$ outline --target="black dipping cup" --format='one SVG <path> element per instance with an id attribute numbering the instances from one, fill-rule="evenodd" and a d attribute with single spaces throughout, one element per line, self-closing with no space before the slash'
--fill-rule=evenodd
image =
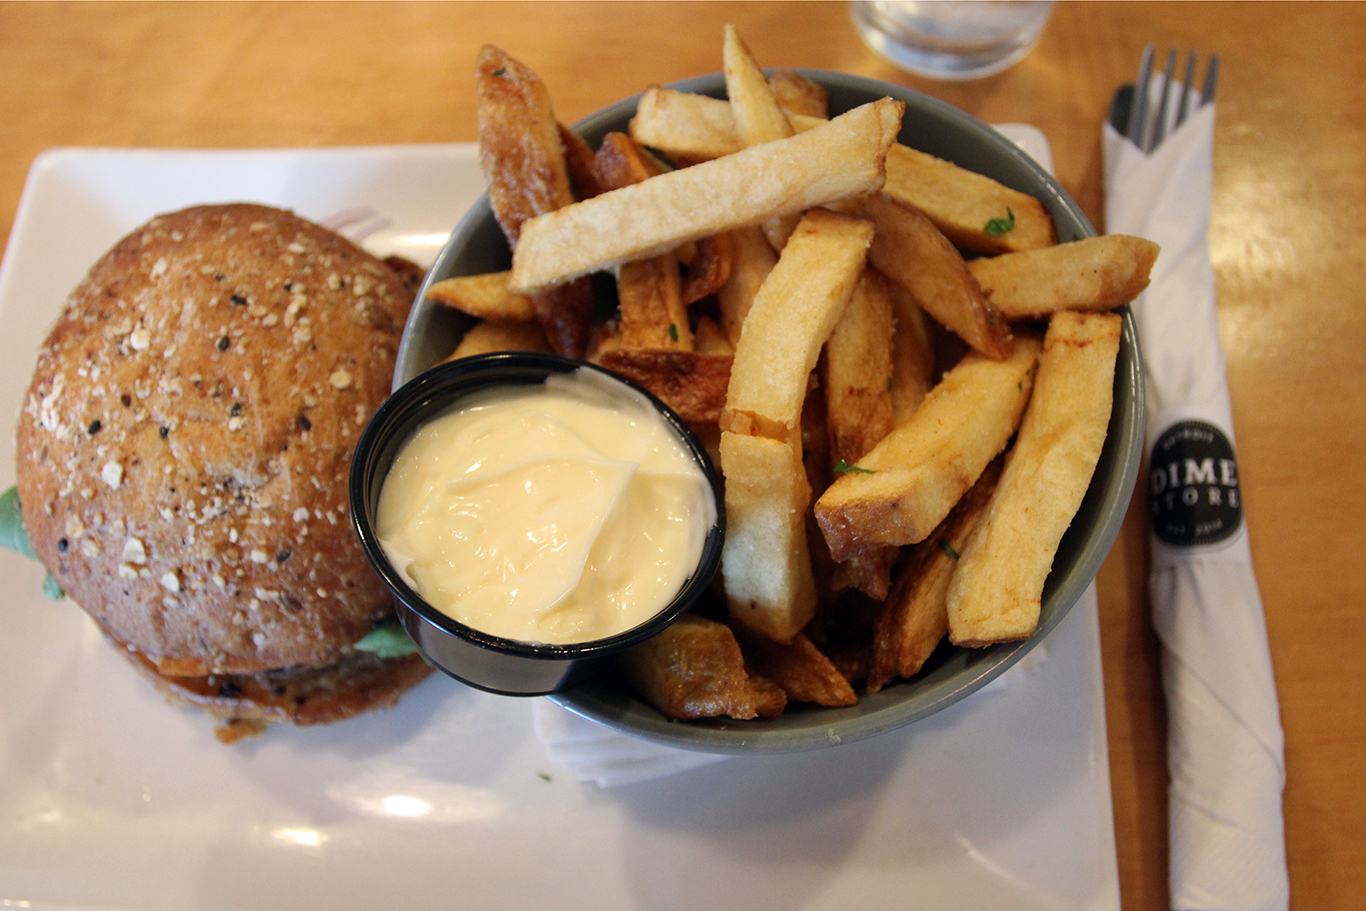
<path id="1" fill-rule="evenodd" d="M 562 692 L 592 677 L 610 656 L 655 635 L 682 615 L 707 591 L 720 563 L 725 527 L 724 501 L 721 483 L 703 446 L 685 422 L 661 401 L 635 383 L 586 362 L 551 354 L 517 352 L 480 355 L 436 366 L 401 387 L 382 404 L 361 435 L 352 463 L 349 492 L 352 520 L 366 556 L 396 598 L 399 621 L 429 663 L 467 685 L 502 695 L 531 696 Z M 503 638 L 469 627 L 431 606 L 390 562 L 373 528 L 382 485 L 401 446 L 421 424 L 443 412 L 466 395 L 493 387 L 542 384 L 550 374 L 573 372 L 581 368 L 595 371 L 644 396 L 655 406 L 708 478 L 717 510 L 717 520 L 707 533 L 699 563 L 672 601 L 644 623 L 611 637 L 575 644 L 533 643 Z"/>

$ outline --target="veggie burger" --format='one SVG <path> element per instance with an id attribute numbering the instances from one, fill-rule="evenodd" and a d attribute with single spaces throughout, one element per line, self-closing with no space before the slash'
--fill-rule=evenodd
<path id="1" fill-rule="evenodd" d="M 389 392 L 401 332 L 416 289 L 411 269 L 376 258 L 341 236 L 285 211 L 246 203 L 196 207 L 157 217 L 116 244 L 75 288 L 42 347 L 17 427 L 17 487 L 28 544 L 58 586 L 80 604 L 127 659 L 175 700 L 205 708 L 224 722 L 217 735 L 227 742 L 276 721 L 309 724 L 334 721 L 392 703 L 430 671 L 417 654 L 377 651 L 370 645 L 394 612 L 391 598 L 365 561 L 347 512 L 351 453 L 367 420 Z"/>

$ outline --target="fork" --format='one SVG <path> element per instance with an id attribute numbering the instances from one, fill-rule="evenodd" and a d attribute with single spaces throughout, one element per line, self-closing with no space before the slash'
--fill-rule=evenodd
<path id="1" fill-rule="evenodd" d="M 360 244 L 371 235 L 391 225 L 391 220 L 368 206 L 355 206 L 337 211 L 324 218 L 319 219 L 318 223 L 323 226 L 346 236 L 355 243 Z"/>
<path id="2" fill-rule="evenodd" d="M 1178 83 L 1175 77 L 1177 50 L 1169 49 L 1163 71 L 1154 72 L 1155 47 L 1150 44 L 1144 48 L 1136 83 L 1119 88 L 1113 100 L 1110 113 L 1110 122 L 1115 129 L 1130 139 L 1145 153 L 1149 153 L 1161 143 L 1169 131 L 1181 125 L 1194 110 L 1213 101 L 1218 75 L 1219 57 L 1213 54 L 1208 61 L 1203 85 L 1197 99 L 1192 90 L 1198 57 L 1195 51 L 1189 51 L 1185 64 L 1184 78 Z M 1158 80 L 1159 97 L 1155 108 L 1151 108 L 1151 89 L 1154 79 Z M 1173 85 L 1180 87 L 1173 98 Z"/>

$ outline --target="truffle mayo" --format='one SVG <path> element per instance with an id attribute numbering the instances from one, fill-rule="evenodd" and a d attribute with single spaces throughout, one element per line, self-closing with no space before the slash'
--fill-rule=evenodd
<path id="1" fill-rule="evenodd" d="M 378 507 L 377 530 L 386 555 L 430 604 L 472 628 L 513 640 L 560 644 L 590 641 L 623 632 L 652 617 L 672 599 L 699 562 L 705 538 L 717 517 L 708 478 L 669 424 L 644 397 L 606 377 L 582 369 L 573 374 L 551 376 L 544 385 L 501 387 L 473 394 L 421 427 L 403 444 L 383 484 Z"/>

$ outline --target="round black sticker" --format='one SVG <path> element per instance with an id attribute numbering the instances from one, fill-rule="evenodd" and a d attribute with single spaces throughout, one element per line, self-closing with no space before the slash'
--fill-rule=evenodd
<path id="1" fill-rule="evenodd" d="M 1230 538 L 1242 524 L 1242 509 L 1236 462 L 1231 442 L 1218 427 L 1203 421 L 1189 420 L 1176 423 L 1164 431 L 1154 447 L 1149 465 L 1149 496 L 1153 530 L 1162 541 L 1172 545 L 1189 546 L 1217 543 Z"/>

